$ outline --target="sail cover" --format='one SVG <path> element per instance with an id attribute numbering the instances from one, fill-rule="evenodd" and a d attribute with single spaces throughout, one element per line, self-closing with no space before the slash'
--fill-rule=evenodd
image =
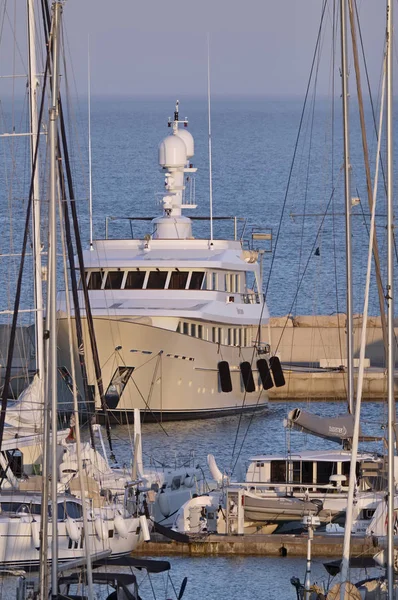
<path id="1" fill-rule="evenodd" d="M 294 409 L 288 413 L 288 415 L 285 426 L 289 428 L 298 430 L 323 438 L 338 442 L 353 438 L 354 420 L 353 416 L 349 414 L 337 417 L 321 417 L 299 409 Z"/>

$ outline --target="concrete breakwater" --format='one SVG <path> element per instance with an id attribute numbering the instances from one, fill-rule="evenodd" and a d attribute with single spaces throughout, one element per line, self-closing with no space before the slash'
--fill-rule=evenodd
<path id="1" fill-rule="evenodd" d="M 190 540 L 187 544 L 168 540 L 157 534 L 152 534 L 150 542 L 140 546 L 135 552 L 142 555 L 167 556 L 174 554 L 179 555 L 199 556 L 214 555 L 251 555 L 274 556 L 306 556 L 307 548 L 307 535 L 266 534 L 240 535 L 225 535 L 215 534 Z M 312 543 L 312 556 L 317 557 L 341 557 L 343 549 L 343 535 L 329 535 L 315 534 Z M 351 556 L 373 556 L 378 550 L 370 538 L 354 536 L 351 542 Z"/>
<path id="2" fill-rule="evenodd" d="M 277 354 L 284 365 L 286 385 L 280 388 L 272 388 L 269 392 L 270 400 L 282 400 L 302 398 L 327 399 L 342 399 L 346 397 L 347 381 L 346 367 L 347 363 L 346 314 L 327 315 L 272 317 L 265 333 L 271 345 L 272 352 Z M 385 359 L 382 329 L 380 317 L 369 317 L 367 324 L 366 347 L 365 355 L 366 359 L 363 395 L 365 399 L 381 399 L 386 396 L 387 384 L 384 367 Z M 354 315 L 354 349 L 355 365 L 358 365 L 362 320 L 362 315 Z M 356 372 L 353 379 L 357 379 Z M 398 325 L 395 333 L 398 334 Z"/>

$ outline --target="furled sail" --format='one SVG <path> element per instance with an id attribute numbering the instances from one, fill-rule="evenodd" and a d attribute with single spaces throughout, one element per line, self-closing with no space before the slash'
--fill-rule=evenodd
<path id="1" fill-rule="evenodd" d="M 349 414 L 337 417 L 320 417 L 297 408 L 289 412 L 284 425 L 289 428 L 294 429 L 333 441 L 339 442 L 345 440 L 351 439 L 353 435 L 354 423 L 354 417 Z"/>

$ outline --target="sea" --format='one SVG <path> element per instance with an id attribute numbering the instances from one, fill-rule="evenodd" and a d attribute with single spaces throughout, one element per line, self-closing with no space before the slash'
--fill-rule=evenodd
<path id="1" fill-rule="evenodd" d="M 215 216 L 238 216 L 238 235 L 248 247 L 263 250 L 264 290 L 271 315 L 302 314 L 332 314 L 346 311 L 346 255 L 341 117 L 341 98 L 311 98 L 304 107 L 302 98 L 216 97 L 212 100 L 212 151 L 213 212 Z M 168 118 L 173 116 L 177 98 L 165 97 L 148 98 L 103 96 L 91 99 L 92 205 L 94 238 L 142 236 L 152 231 L 149 221 L 134 222 L 125 217 L 158 216 L 164 183 L 157 156 L 159 142 L 169 133 Z M 221 469 L 235 473 L 253 456 L 264 453 L 283 452 L 289 442 L 294 449 L 326 448 L 327 442 L 292 433 L 290 440 L 282 422 L 292 408 L 301 407 L 325 416 L 345 413 L 345 402 L 292 402 L 270 403 L 267 410 L 260 414 L 179 423 L 143 424 L 144 459 L 174 466 L 189 456 L 207 472 L 206 459 L 208 453 L 213 453 Z M 188 600 L 226 600 L 231 598 L 277 600 L 295 598 L 297 594 L 289 582 L 292 576 L 305 577 L 305 559 L 292 557 L 241 556 L 173 557 L 171 575 L 177 589 L 186 575 L 188 582 L 184 597 Z M 0 198 L 0 274 L 1 280 L 0 301 L 5 310 L 12 310 L 27 201 L 28 178 L 18 181 L 7 153 L 4 159 Z M 362 312 L 370 221 L 357 112 L 352 102 L 351 164 L 352 168 L 352 228 L 354 312 Z M 76 200 L 83 243 L 86 248 L 90 238 L 87 98 L 77 98 L 65 104 Z M 189 118 L 189 128 L 195 140 L 195 209 L 192 214 L 209 216 L 209 171 L 207 98 L 179 97 L 180 118 Z M 364 429 L 371 435 L 384 436 L 386 417 L 384 404 L 365 403 L 363 410 Z M 377 228 L 383 277 L 386 271 L 386 214 L 383 168 L 380 174 Z M 132 426 L 113 426 L 112 431 L 116 458 L 120 465 L 131 463 L 130 443 L 133 439 Z M 376 142 L 371 112 L 367 105 L 368 139 L 372 174 L 375 166 Z M 28 258 L 21 306 L 27 310 L 31 305 L 32 278 Z M 215 221 L 215 237 L 233 236 L 233 221 Z M 314 580 L 327 580 L 322 558 L 313 560 Z M 379 314 L 378 297 L 373 277 L 370 295 L 370 314 Z M 196 221 L 193 235 L 208 237 L 210 224 L 206 221 Z M 252 234 L 260 231 L 272 233 L 272 243 L 253 241 Z M 3 106 L 3 128 L 17 121 L 8 108 Z M 29 165 L 28 153 L 14 142 L 14 152 Z M 153 597 L 149 582 L 145 581 L 143 598 Z M 21 323 L 28 323 L 31 315 L 24 312 Z M 10 322 L 11 314 L 3 315 L 3 322 Z M 1 596 L 8 587 L 0 587 Z M 173 597 L 170 586 L 167 597 Z"/>

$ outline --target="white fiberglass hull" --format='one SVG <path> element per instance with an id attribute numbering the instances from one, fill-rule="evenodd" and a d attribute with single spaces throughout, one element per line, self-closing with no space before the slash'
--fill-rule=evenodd
<path id="1" fill-rule="evenodd" d="M 19 517 L 0 516 L 0 561 L 4 567 L 16 567 L 33 569 L 39 567 L 41 554 L 39 546 L 40 516 L 31 517 L 27 516 Z M 89 520 L 89 530 L 90 550 L 92 555 L 108 550 L 112 551 L 112 557 L 130 554 L 143 539 L 139 518 L 132 517 L 123 520 L 127 531 L 123 531 L 123 535 L 118 532 L 113 520 L 102 520 L 100 526 L 93 520 Z M 64 521 L 58 521 L 58 561 L 63 562 L 84 557 L 87 540 L 87 536 L 83 529 L 82 520 L 75 520 L 72 525 Z M 48 526 L 48 558 L 51 559 L 51 521 Z"/>
<path id="2" fill-rule="evenodd" d="M 105 394 L 119 367 L 132 367 L 133 371 L 120 397 L 114 401 L 107 399 L 108 409 L 120 421 L 130 419 L 135 408 L 146 413 L 146 419 L 176 420 L 211 417 L 263 409 L 267 406 L 267 396 L 261 386 L 257 371 L 253 370 L 254 381 L 256 388 L 253 393 L 245 393 L 242 382 L 239 365 L 244 361 L 256 363 L 257 355 L 252 347 L 224 346 L 164 329 L 119 318 L 93 318 Z M 60 365 L 68 367 L 67 324 L 65 319 L 59 318 Z M 223 393 L 220 388 L 218 365 L 219 361 L 228 361 L 230 368 L 233 392 Z M 83 319 L 84 334 L 89 383 L 93 385 L 95 380 L 86 320 Z M 99 399 L 96 397 L 96 410 L 100 411 Z"/>

